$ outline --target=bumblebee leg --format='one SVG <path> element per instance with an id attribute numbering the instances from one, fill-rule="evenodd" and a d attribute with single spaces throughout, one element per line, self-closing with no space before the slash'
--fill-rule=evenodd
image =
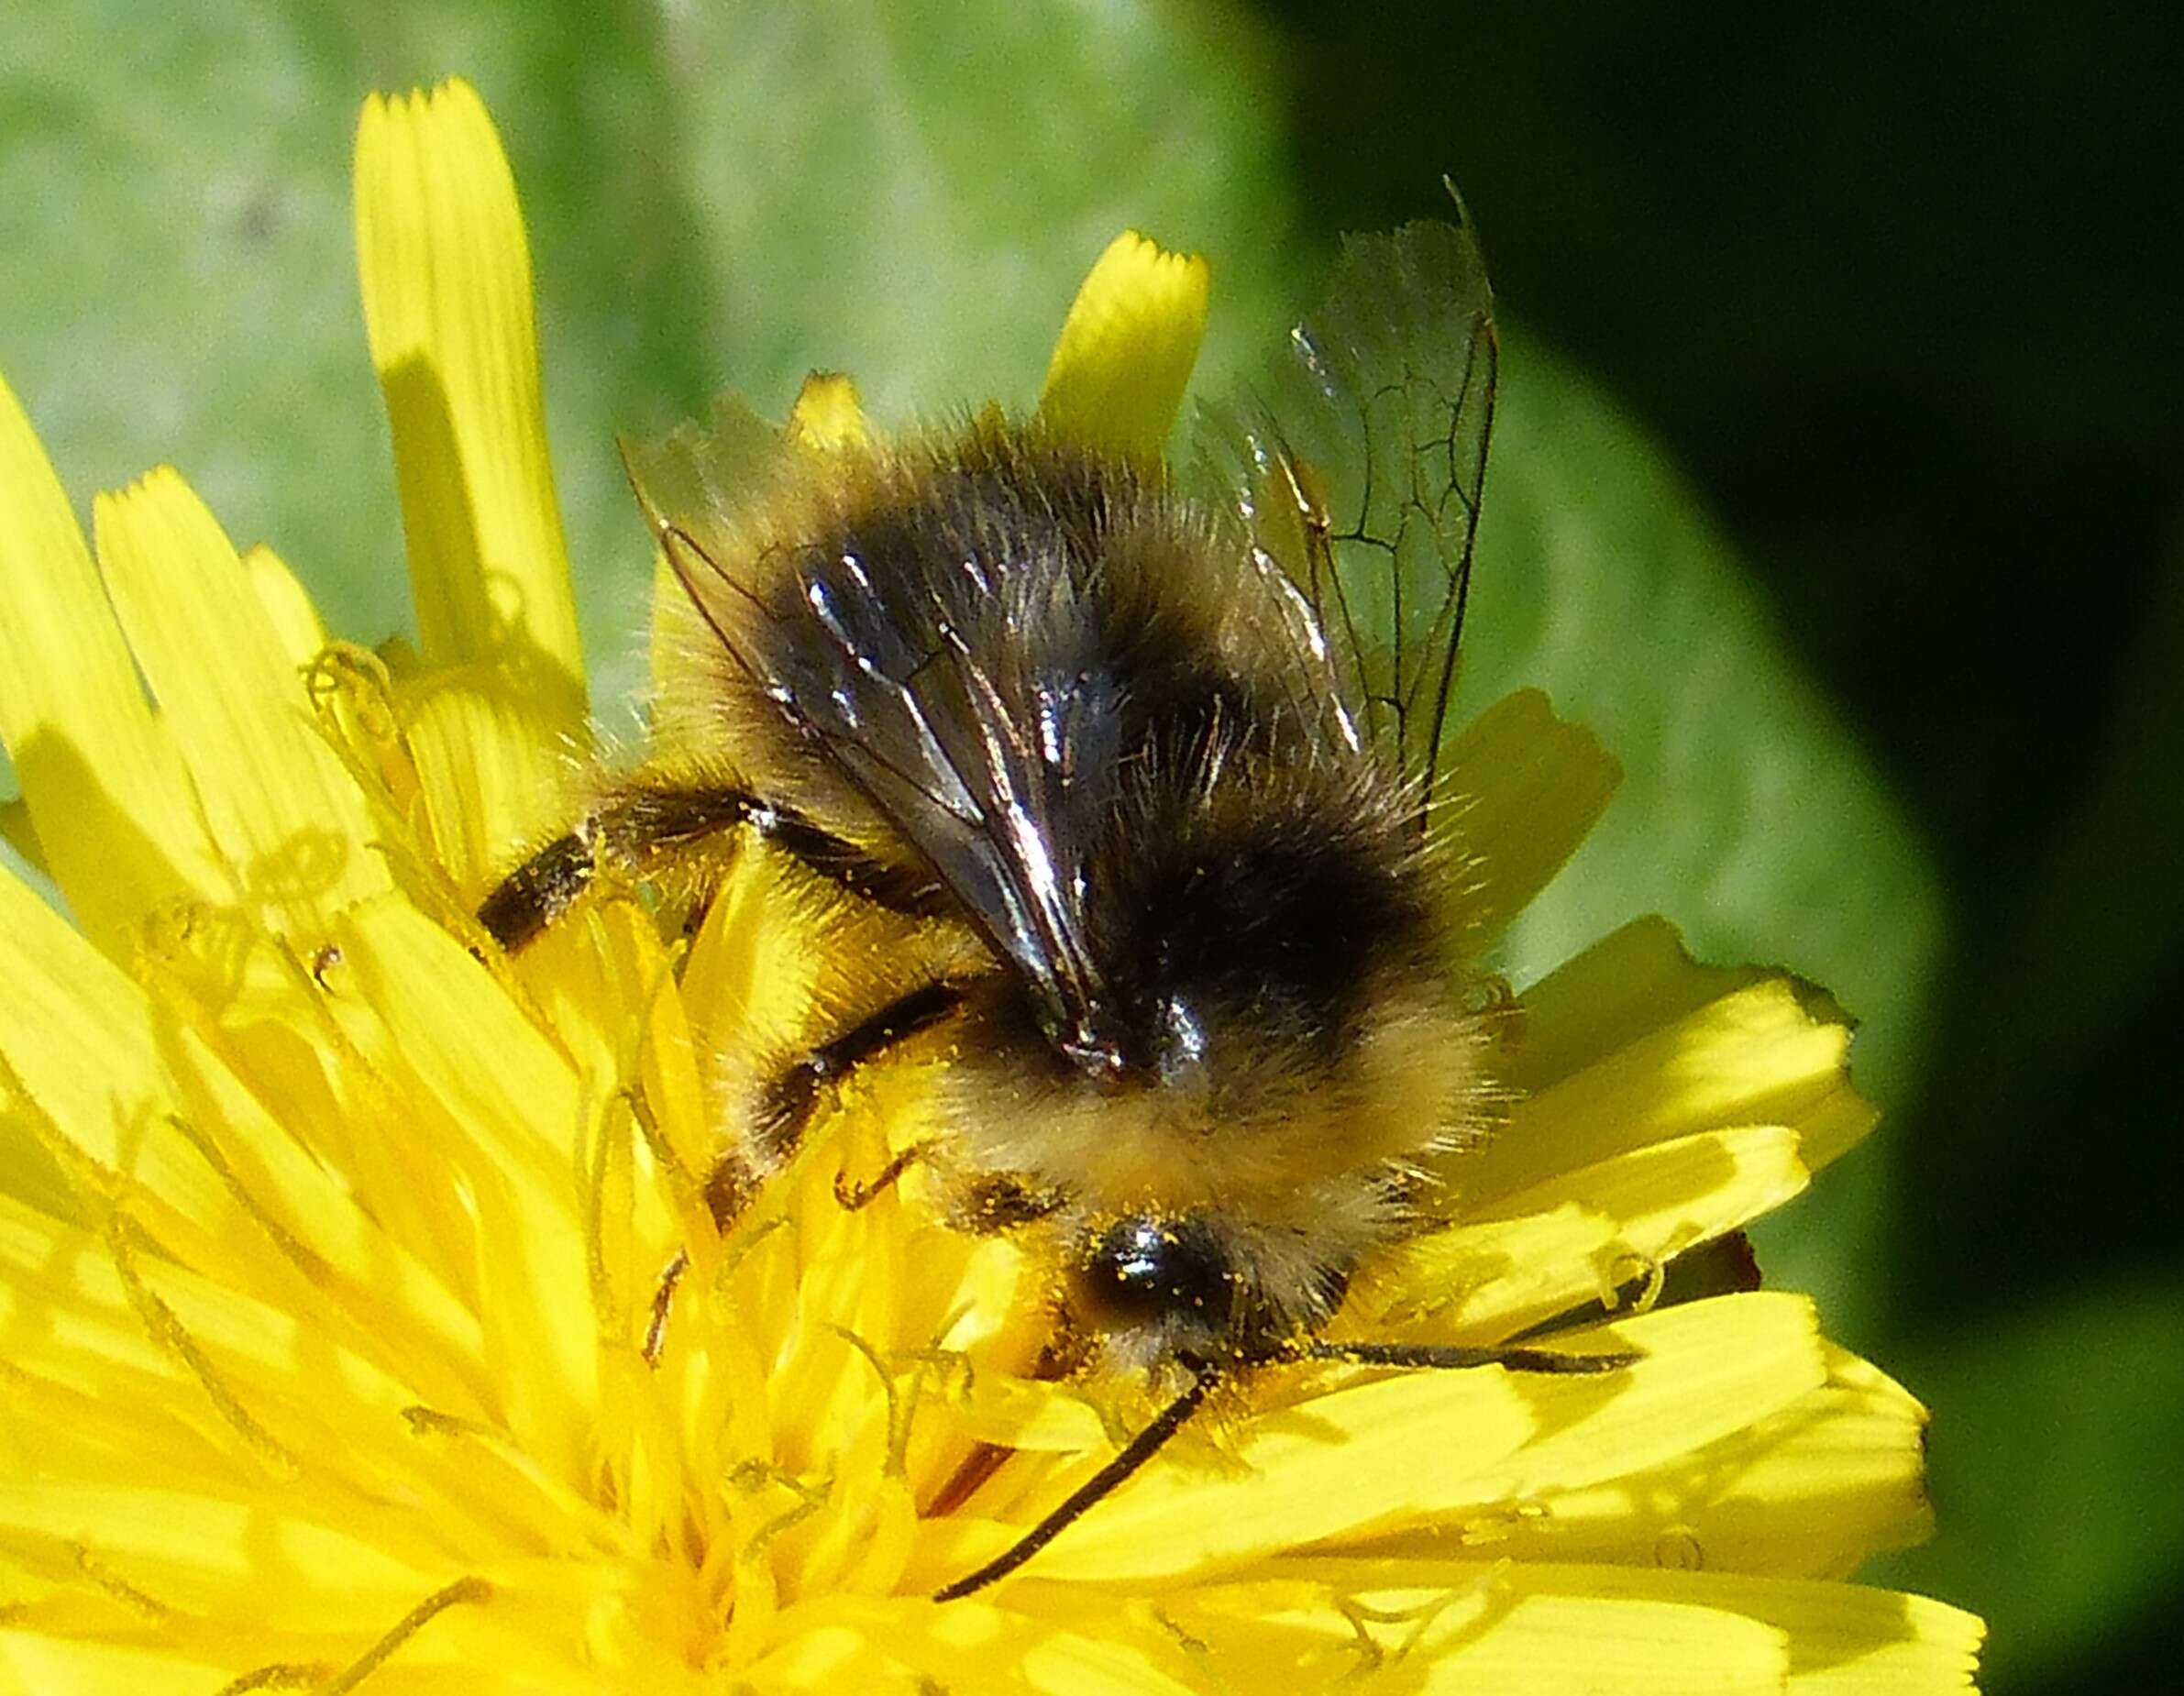
<path id="1" fill-rule="evenodd" d="M 1037 1189 L 1025 1178 L 1014 1173 L 993 1172 L 983 1174 L 966 1185 L 954 1208 L 952 1223 L 973 1236 L 1003 1235 L 1052 1216 L 1064 1206 L 1064 1196 L 1056 1191 Z"/>
<path id="2" fill-rule="evenodd" d="M 921 1142 L 898 1151 L 872 1179 L 853 1183 L 844 1170 L 836 1172 L 833 1187 L 837 1204 L 846 1211 L 858 1212 L 868 1206 L 895 1185 L 909 1168 L 928 1154 L 931 1146 Z"/>
<path id="3" fill-rule="evenodd" d="M 647 1366 L 656 1368 L 664 1349 L 667 1325 L 676 1293 L 689 1266 L 688 1249 L 678 1249 L 661 1273 L 652 1302 L 650 1316 L 642 1349 L 643 1358 Z"/>
<path id="4" fill-rule="evenodd" d="M 962 1003 L 964 992 L 957 985 L 935 981 L 910 991 L 790 1065 L 769 1086 L 756 1131 L 759 1146 L 773 1159 L 785 1159 L 796 1146 L 815 1108 L 822 1087 L 946 1018 Z"/>
<path id="5" fill-rule="evenodd" d="M 567 834 L 546 844 L 507 876 L 480 903 L 477 918 L 497 942 L 511 952 L 522 948 L 573 906 L 603 870 L 641 874 L 652 865 L 746 823 L 810 869 L 859 898 L 914 916 L 932 916 L 949 909 L 939 886 L 919 874 L 879 861 L 796 813 L 738 789 L 693 787 L 645 788 L 634 786 L 606 800 Z"/>
<path id="6" fill-rule="evenodd" d="M 732 1151 L 715 1161 L 707 1175 L 700 1194 L 717 1230 L 724 1232 L 752 1197 L 756 1185 L 748 1165 L 739 1153 Z M 647 1366 L 657 1367 L 664 1348 L 667 1323 L 678 1286 L 690 1269 L 689 1250 L 679 1247 L 661 1272 L 654 1295 L 642 1352 Z"/>
<path id="7" fill-rule="evenodd" d="M 752 1197 L 757 1185 L 746 1161 L 734 1150 L 716 1160 L 707 1174 L 701 1195 L 717 1229 L 724 1231 Z"/>
<path id="8" fill-rule="evenodd" d="M 756 1133 L 762 1149 L 777 1160 L 791 1154 L 816 1105 L 820 1087 L 938 1022 L 960 1005 L 964 992 L 954 985 L 934 982 L 910 991 L 795 1063 L 769 1087 Z M 717 1161 L 706 1176 L 702 1195 L 716 1227 L 724 1231 L 751 1198 L 756 1183 L 749 1162 L 740 1151 L 731 1150 Z M 687 1249 L 678 1250 L 660 1275 L 642 1349 L 647 1364 L 658 1365 L 676 1291 L 690 1265 Z M 835 1184 L 836 1196 L 846 1206 L 864 1206 L 899 1178 L 921 1151 L 916 1146 L 897 1156 L 876 1182 L 846 1195 L 839 1175 Z"/>

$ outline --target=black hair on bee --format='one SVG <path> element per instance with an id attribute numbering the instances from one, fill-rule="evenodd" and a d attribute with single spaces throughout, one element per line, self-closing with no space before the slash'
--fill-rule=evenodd
<path id="1" fill-rule="evenodd" d="M 629 454 L 633 480 L 688 602 L 675 611 L 689 684 L 655 707 L 655 752 L 487 897 L 479 917 L 503 946 L 521 947 L 607 873 L 706 882 L 748 831 L 857 898 L 939 924 L 960 937 L 946 968 L 864 1012 L 777 1077 L 707 1188 L 723 1219 L 789 1155 L 824 1088 L 927 1030 L 949 1026 L 957 1053 L 938 1085 L 943 1137 L 920 1154 L 963 1228 L 1015 1232 L 1060 1269 L 1056 1333 L 1078 1356 L 1165 1384 L 1168 1406 L 1108 1468 L 1003 1557 L 940 1592 L 960 1596 L 1010 1571 L 1159 1448 L 1224 1378 L 1296 1357 L 1605 1371 L 1627 1357 L 1331 1346 L 1317 1340 L 1363 1261 L 1416 1228 L 1423 1163 L 1483 1131 L 1487 1098 L 1473 973 L 1445 931 L 1452 869 L 1425 827 L 1451 695 L 1493 407 L 1495 346 L 1487 280 L 1468 227 L 1434 223 L 1351 243 L 1329 304 L 1294 335 L 1289 357 L 1245 403 L 1204 414 L 1190 479 L 990 413 L 947 427 L 812 455 L 729 414 Z"/>

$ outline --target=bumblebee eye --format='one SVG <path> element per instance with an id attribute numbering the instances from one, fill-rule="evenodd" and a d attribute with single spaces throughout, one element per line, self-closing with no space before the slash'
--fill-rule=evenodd
<path id="1" fill-rule="evenodd" d="M 1118 1219 L 1105 1228 L 1092 1242 L 1075 1281 L 1085 1305 L 1097 1323 L 1117 1327 L 1175 1315 L 1204 1315 L 1219 1325 L 1231 1307 L 1235 1273 L 1213 1232 L 1201 1220 L 1136 1216 Z"/>

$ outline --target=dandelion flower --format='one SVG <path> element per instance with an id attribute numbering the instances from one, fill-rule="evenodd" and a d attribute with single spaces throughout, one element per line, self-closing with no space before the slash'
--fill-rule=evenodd
<path id="1" fill-rule="evenodd" d="M 756 852 L 740 858 L 687 946 L 634 898 L 595 901 L 511 962 L 470 917 L 515 846 L 549 830 L 585 712 L 582 664 L 544 439 L 525 246 L 511 177 L 480 103 L 461 83 L 368 107 L 358 141 L 357 223 L 369 336 L 389 407 L 420 637 L 414 655 L 332 642 L 279 558 L 234 547 L 196 494 L 166 468 L 96 502 L 89 548 L 18 404 L 0 389 L 0 725 L 24 791 L 8 830 L 64 895 L 72 920 L 0 875 L 0 1682 L 26 1691 L 1242 1690 L 1367 1682 L 1449 1690 L 1914 1691 L 1967 1685 L 1979 1627 L 1947 1606 L 1843 1583 L 1863 1556 L 1921 1533 L 1921 1408 L 1888 1378 L 1824 1341 L 1803 1297 L 1754 1291 L 1615 1308 L 1791 1195 L 1868 1128 L 1834 1010 L 1781 976 L 1701 970 L 1658 921 L 1622 931 L 1518 998 L 1510 1124 L 1468 1171 L 1462 1215 L 1372 1269 L 1340 1316 L 1357 1336 L 1488 1341 L 1600 1299 L 1638 1363 L 1605 1379 L 1465 1371 L 1269 1371 L 1004 1583 L 954 1603 L 932 1601 L 1098 1469 L 1141 1409 L 1124 1387 L 1039 1381 L 1041 1273 L 1015 1246 L 951 1231 L 922 1206 L 916 1171 L 854 1210 L 840 1198 L 923 1133 L 940 1044 L 854 1079 L 789 1166 L 721 1233 L 700 1191 L 737 1066 L 789 1044 L 836 981 L 915 946 Z M 1207 303 L 1204 271 L 1126 240 L 1094 272 L 1054 359 L 1049 416 L 1111 446 L 1155 452 L 1186 379 Z M 1612 765 L 1533 695 L 1486 712 L 1453 747 L 1484 878 L 1467 922 L 1482 943 L 1554 871 L 1613 787 Z M 866 427 L 845 389 L 818 384 L 790 425 L 819 447 Z M 648 1351 L 662 1266 L 688 1245 L 670 1330 Z M 975 1489 L 949 1490 L 974 1451 L 998 1457 Z"/>

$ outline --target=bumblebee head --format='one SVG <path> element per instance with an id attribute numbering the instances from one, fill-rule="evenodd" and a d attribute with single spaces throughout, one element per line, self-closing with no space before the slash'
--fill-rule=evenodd
<path id="1" fill-rule="evenodd" d="M 1245 1361 L 1269 1359 L 1289 1337 L 1295 1327 L 1284 1323 L 1252 1273 L 1247 1258 L 1233 1250 L 1211 1219 L 1200 1213 L 1166 1216 L 1141 1211 L 1109 1218 L 1093 1228 L 1070 1263 L 1068 1299 L 1073 1315 L 1099 1335 L 1109 1353 L 1149 1362 L 1186 1359 Z"/>

